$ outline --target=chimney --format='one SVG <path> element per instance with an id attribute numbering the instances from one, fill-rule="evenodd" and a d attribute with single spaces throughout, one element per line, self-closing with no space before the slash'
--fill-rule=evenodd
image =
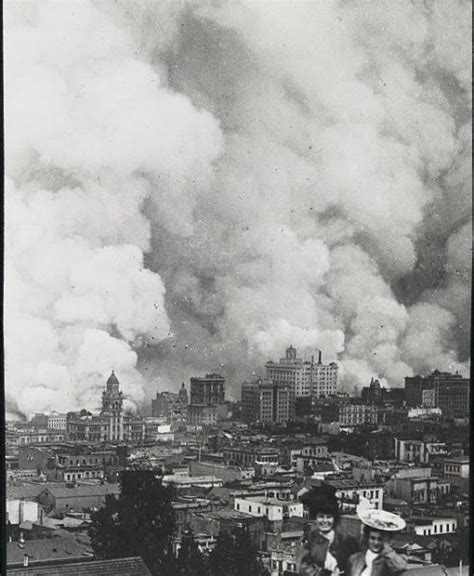
<path id="1" fill-rule="evenodd" d="M 314 355 L 312 355 L 311 358 L 311 365 L 314 365 Z"/>
<path id="2" fill-rule="evenodd" d="M 24 567 L 28 567 L 29 563 L 29 559 L 28 554 L 24 554 L 23 559 L 23 565 Z"/>
<path id="3" fill-rule="evenodd" d="M 318 364 L 320 364 L 321 366 L 322 362 L 322 353 L 320 349 L 318 356 Z"/>

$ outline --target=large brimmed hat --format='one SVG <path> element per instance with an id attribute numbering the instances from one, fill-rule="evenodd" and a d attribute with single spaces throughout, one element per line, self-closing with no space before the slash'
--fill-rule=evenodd
<path id="1" fill-rule="evenodd" d="M 319 513 L 323 513 L 330 514 L 336 517 L 339 511 L 339 504 L 336 495 L 336 489 L 331 485 L 322 483 L 320 486 L 315 486 L 300 496 L 300 500 L 308 509 L 311 515 L 314 516 Z"/>
<path id="2" fill-rule="evenodd" d="M 399 516 L 384 510 L 374 509 L 359 509 L 357 512 L 359 518 L 364 525 L 374 529 L 386 532 L 396 532 L 404 529 L 407 523 Z"/>

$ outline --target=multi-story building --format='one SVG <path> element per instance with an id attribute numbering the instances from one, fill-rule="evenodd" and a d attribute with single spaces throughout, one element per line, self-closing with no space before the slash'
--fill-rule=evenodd
<path id="1" fill-rule="evenodd" d="M 219 408 L 225 405 L 225 380 L 221 375 L 212 373 L 201 378 L 193 376 L 190 380 L 190 403 L 187 409 L 187 421 L 190 426 L 211 426 L 217 423 Z"/>
<path id="2" fill-rule="evenodd" d="M 256 462 L 271 463 L 279 464 L 279 453 L 275 448 L 243 447 L 227 447 L 223 448 L 223 458 L 226 463 L 245 466 L 253 466 Z"/>
<path id="3" fill-rule="evenodd" d="M 25 430 L 20 432 L 17 437 L 17 441 L 18 445 L 23 446 L 28 445 L 49 444 L 60 443 L 65 441 L 65 433 L 62 431 L 43 430 L 40 429 L 36 430 Z"/>
<path id="4" fill-rule="evenodd" d="M 66 413 L 57 413 L 53 411 L 48 417 L 47 426 L 49 429 L 62 430 L 66 431 Z"/>
<path id="5" fill-rule="evenodd" d="M 435 505 L 441 497 L 450 493 L 450 485 L 448 481 L 444 481 L 434 476 L 416 476 L 414 477 L 394 477 L 385 485 L 388 495 L 393 498 L 404 500 L 410 506 L 417 505 L 430 504 Z"/>
<path id="6" fill-rule="evenodd" d="M 470 391 L 470 380 L 457 373 L 453 374 L 436 370 L 431 375 L 423 376 L 405 377 L 405 391 L 406 401 L 409 406 L 415 407 L 424 405 L 428 407 L 436 407 L 442 410 L 443 415 L 448 416 L 462 417 L 469 413 Z"/>
<path id="7" fill-rule="evenodd" d="M 270 361 L 266 363 L 266 378 L 277 383 L 284 383 L 290 385 L 295 397 L 302 396 L 311 396 L 314 398 L 329 396 L 336 393 L 337 389 L 337 381 L 338 367 L 336 363 L 332 362 L 328 365 L 322 364 L 322 354 L 320 350 L 318 360 L 317 364 L 313 357 L 309 360 L 298 359 L 296 350 L 292 345 L 286 349 L 285 358 L 280 358 L 278 362 Z"/>
<path id="8" fill-rule="evenodd" d="M 469 473 L 470 461 L 469 457 L 462 456 L 458 457 L 445 458 L 444 462 L 444 470 L 443 470 L 445 478 L 469 478 Z"/>
<path id="9" fill-rule="evenodd" d="M 367 441 L 366 456 L 370 459 L 391 459 L 394 455 L 394 441 L 393 434 L 388 430 L 373 430 L 368 436 Z"/>
<path id="10" fill-rule="evenodd" d="M 207 405 L 220 405 L 225 404 L 225 380 L 221 375 L 212 373 L 214 374 L 206 374 L 206 376 L 201 378 L 197 377 L 192 377 L 190 380 L 190 404 Z"/>
<path id="11" fill-rule="evenodd" d="M 403 388 L 397 388 L 389 389 L 382 386 L 381 385 L 378 379 L 373 379 L 372 377 L 369 387 L 364 387 L 361 392 L 362 401 L 365 403 L 384 404 L 402 404 L 404 400 L 404 394 L 405 392 Z"/>
<path id="12" fill-rule="evenodd" d="M 365 404 L 353 402 L 348 402 L 339 404 L 339 423 L 348 426 L 357 426 L 369 424 L 373 425 L 377 424 L 377 407 L 373 404 Z"/>
<path id="13" fill-rule="evenodd" d="M 48 480 L 55 481 L 67 482 L 92 479 L 103 478 L 107 469 L 116 468 L 119 464 L 119 459 L 114 450 L 105 450 L 93 451 L 87 448 L 85 448 L 79 451 L 75 450 L 56 454 L 54 466 L 47 471 Z"/>
<path id="14" fill-rule="evenodd" d="M 326 398 L 317 400 L 314 405 L 314 415 L 319 418 L 321 423 L 326 423 L 328 424 L 339 421 L 339 413 L 340 405 L 349 402 L 349 398 L 337 397 L 333 397 L 331 398 Z"/>
<path id="15" fill-rule="evenodd" d="M 43 413 L 36 413 L 30 420 L 28 424 L 30 428 L 37 429 L 43 429 L 48 428 L 48 415 Z"/>
<path id="16" fill-rule="evenodd" d="M 383 403 L 383 392 L 385 389 L 380 384 L 379 380 L 372 378 L 369 387 L 362 388 L 361 395 L 362 399 L 364 403 Z"/>
<path id="17" fill-rule="evenodd" d="M 303 504 L 297 500 L 289 501 L 285 501 L 275 498 L 252 496 L 247 496 L 234 499 L 234 510 L 239 511 L 254 516 L 263 517 L 267 517 L 269 521 L 281 521 L 286 518 L 295 517 L 303 517 Z"/>
<path id="18" fill-rule="evenodd" d="M 193 426 L 212 426 L 217 424 L 217 406 L 213 405 L 201 404 L 190 404 L 188 407 L 188 415 L 187 419 L 188 425 Z"/>
<path id="19" fill-rule="evenodd" d="M 163 418 L 170 422 L 186 422 L 188 403 L 188 393 L 183 382 L 179 393 L 175 393 L 167 391 L 161 392 L 157 392 L 155 400 L 153 398 L 151 405 L 152 417 Z"/>
<path id="20" fill-rule="evenodd" d="M 66 434 L 68 439 L 72 441 L 87 441 L 96 442 L 105 441 L 114 442 L 130 441 L 141 442 L 145 436 L 145 423 L 142 418 L 131 415 L 125 415 L 123 411 L 123 394 L 120 388 L 119 382 L 113 370 L 102 395 L 102 409 L 100 414 L 93 414 L 85 410 L 78 412 L 69 412 L 66 417 Z"/>
<path id="21" fill-rule="evenodd" d="M 106 441 L 109 436 L 109 420 L 96 414 L 95 415 L 85 410 L 78 412 L 70 412 L 67 414 L 66 427 L 66 434 L 69 441 L 86 441 L 97 442 Z"/>
<path id="22" fill-rule="evenodd" d="M 355 511 L 358 504 L 362 498 L 368 501 L 369 505 L 374 508 L 379 509 L 383 509 L 383 501 L 384 491 L 383 486 L 375 482 L 351 479 L 344 479 L 340 480 L 325 480 L 336 488 L 336 495 L 340 501 L 342 511 Z"/>
<path id="23" fill-rule="evenodd" d="M 243 382 L 241 390 L 241 399 L 242 407 L 241 416 L 244 421 L 251 422 L 263 422 L 284 423 L 291 419 L 291 405 L 292 393 L 289 385 L 282 382 L 279 383 L 268 380 L 259 380 L 252 382 Z"/>
<path id="24" fill-rule="evenodd" d="M 437 456 L 445 455 L 447 452 L 446 443 L 442 442 L 427 441 L 415 439 L 406 439 L 395 437 L 394 439 L 395 459 L 401 462 L 406 462 L 420 464 L 429 463 L 431 459 Z"/>
<path id="25" fill-rule="evenodd" d="M 418 535 L 427 536 L 447 534 L 452 534 L 456 532 L 458 524 L 456 518 L 452 517 L 444 517 L 440 518 L 436 517 L 428 517 L 425 516 L 421 517 L 414 517 L 410 518 L 408 524 L 413 527 L 413 532 Z"/>

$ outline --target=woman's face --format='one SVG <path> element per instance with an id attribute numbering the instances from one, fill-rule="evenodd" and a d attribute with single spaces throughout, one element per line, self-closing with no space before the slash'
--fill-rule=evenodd
<path id="1" fill-rule="evenodd" d="M 334 516 L 330 514 L 320 512 L 316 514 L 315 521 L 316 527 L 319 532 L 324 533 L 330 532 L 334 528 L 335 520 Z"/>
<path id="2" fill-rule="evenodd" d="M 370 530 L 368 536 L 368 546 L 370 550 L 374 553 L 379 554 L 382 550 L 384 546 L 385 538 L 384 533 L 380 531 L 374 530 Z"/>

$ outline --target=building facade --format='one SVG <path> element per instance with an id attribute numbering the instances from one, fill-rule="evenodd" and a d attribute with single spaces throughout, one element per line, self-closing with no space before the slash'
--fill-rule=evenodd
<path id="1" fill-rule="evenodd" d="M 250 422 L 281 423 L 285 423 L 292 418 L 294 412 L 292 412 L 292 399 L 293 397 L 290 385 L 283 382 L 274 382 L 270 380 L 264 380 L 260 379 L 253 382 L 243 382 L 241 390 L 241 416 L 243 421 Z"/>
<path id="2" fill-rule="evenodd" d="M 429 463 L 432 457 L 445 455 L 447 452 L 446 444 L 443 442 L 431 442 L 414 439 L 405 439 L 394 437 L 394 443 L 395 459 L 401 462 L 420 464 L 424 464 Z"/>
<path id="3" fill-rule="evenodd" d="M 48 417 L 47 425 L 49 429 L 60 430 L 66 431 L 66 413 L 61 413 L 52 412 Z"/>
<path id="4" fill-rule="evenodd" d="M 270 463 L 279 464 L 279 452 L 273 448 L 271 449 L 246 447 L 239 447 L 225 447 L 223 450 L 223 458 L 226 463 L 245 466 L 252 466 L 257 462 Z"/>
<path id="5" fill-rule="evenodd" d="M 344 425 L 353 426 L 357 426 L 369 424 L 372 425 L 377 425 L 377 414 L 378 416 L 377 407 L 373 404 L 364 404 L 347 402 L 339 404 L 339 422 Z"/>
<path id="6" fill-rule="evenodd" d="M 151 403 L 151 407 L 152 417 L 165 419 L 169 422 L 179 422 L 186 423 L 187 418 L 188 396 L 184 383 L 182 385 L 178 393 L 170 392 L 169 391 L 157 392 L 156 397 Z"/>
<path id="7" fill-rule="evenodd" d="M 66 436 L 69 441 L 79 441 L 102 442 L 106 441 L 115 443 L 125 441 L 142 442 L 145 437 L 145 422 L 143 418 L 131 415 L 125 415 L 123 409 L 123 396 L 118 379 L 113 371 L 112 371 L 102 395 L 102 409 L 100 414 L 93 414 L 85 410 L 78 412 L 69 412 L 66 417 Z"/>
<path id="8" fill-rule="evenodd" d="M 217 424 L 217 408 L 215 405 L 197 404 L 190 404 L 188 407 L 188 416 L 187 421 L 189 426 L 212 426 Z"/>
<path id="9" fill-rule="evenodd" d="M 214 374 L 208 374 L 204 377 L 192 377 L 190 380 L 190 404 L 207 405 L 221 405 L 225 403 L 225 380 L 221 375 L 212 373 Z"/>
<path id="10" fill-rule="evenodd" d="M 295 397 L 302 396 L 311 396 L 314 398 L 329 396 L 335 394 L 337 390 L 337 381 L 338 367 L 336 363 L 332 362 L 327 365 L 322 363 L 322 354 L 320 351 L 317 364 L 313 357 L 309 360 L 298 359 L 296 350 L 292 345 L 286 349 L 286 353 L 284 358 L 280 358 L 278 362 L 268 361 L 265 366 L 267 379 L 271 380 L 277 383 L 284 383 L 290 385 Z"/>
<path id="11" fill-rule="evenodd" d="M 423 376 L 405 377 L 405 395 L 407 404 L 412 407 L 423 406 L 440 408 L 444 416 L 461 417 L 465 416 L 469 414 L 470 391 L 470 380 L 457 373 L 453 374 L 436 370 L 431 375 Z"/>

